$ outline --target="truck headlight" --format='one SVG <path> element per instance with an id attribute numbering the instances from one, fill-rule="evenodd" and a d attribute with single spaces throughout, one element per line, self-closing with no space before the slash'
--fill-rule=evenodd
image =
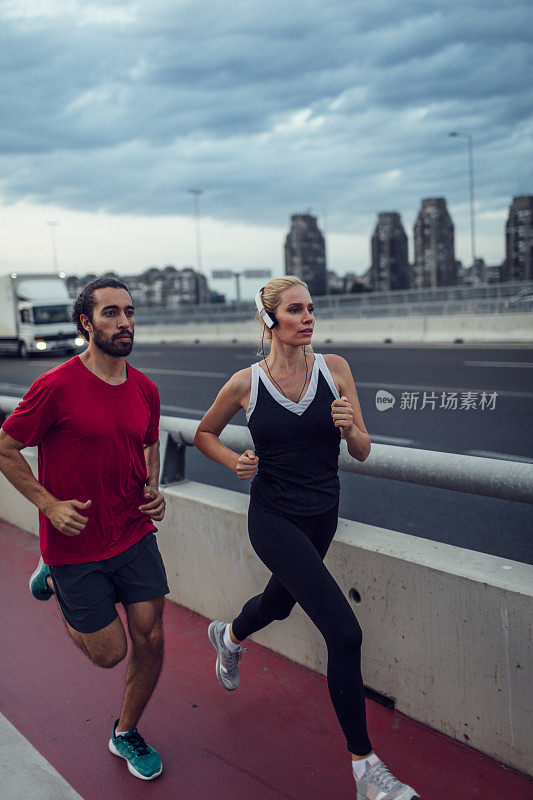
<path id="1" fill-rule="evenodd" d="M 74 341 L 74 343 L 76 347 L 80 347 L 84 345 L 85 344 L 85 340 L 80 336 L 77 336 Z"/>
<path id="2" fill-rule="evenodd" d="M 42 351 L 46 350 L 47 346 L 47 343 L 44 341 L 37 341 L 35 344 L 36 349 L 40 351 Z"/>

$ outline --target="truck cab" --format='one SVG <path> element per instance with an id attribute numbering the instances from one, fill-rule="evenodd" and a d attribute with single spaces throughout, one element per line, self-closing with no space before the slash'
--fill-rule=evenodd
<path id="1" fill-rule="evenodd" d="M 0 333 L 0 346 L 23 357 L 36 353 L 75 353 L 85 342 L 79 335 L 71 319 L 71 307 L 72 303 L 63 274 L 23 274 L 11 273 L 3 282 L 2 293 L 3 317 Z"/>

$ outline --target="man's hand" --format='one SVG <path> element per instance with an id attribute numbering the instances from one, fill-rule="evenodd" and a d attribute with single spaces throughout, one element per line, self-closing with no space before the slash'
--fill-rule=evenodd
<path id="1" fill-rule="evenodd" d="M 331 412 L 334 425 L 341 429 L 341 434 L 345 437 L 349 435 L 355 426 L 354 423 L 354 413 L 351 405 L 345 396 L 342 397 L 333 401 L 331 405 Z"/>
<path id="2" fill-rule="evenodd" d="M 157 488 L 150 486 L 144 486 L 144 496 L 146 500 L 150 501 L 138 507 L 140 511 L 144 513 L 152 519 L 158 521 L 162 520 L 164 516 L 166 506 L 164 496 Z"/>
<path id="3" fill-rule="evenodd" d="M 252 478 L 255 474 L 258 467 L 259 459 L 255 454 L 253 450 L 249 449 L 239 456 L 238 456 L 235 467 L 235 471 L 240 480 L 246 480 Z"/>
<path id="4" fill-rule="evenodd" d="M 76 499 L 64 501 L 54 500 L 44 510 L 45 514 L 51 522 L 54 527 L 62 533 L 68 536 L 78 536 L 84 529 L 88 521 L 88 517 L 82 515 L 79 511 L 87 510 L 90 506 L 92 501 L 82 502 Z"/>

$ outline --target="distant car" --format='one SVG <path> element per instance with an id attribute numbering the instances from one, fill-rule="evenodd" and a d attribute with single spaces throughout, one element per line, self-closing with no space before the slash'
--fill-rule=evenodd
<path id="1" fill-rule="evenodd" d="M 505 306 L 526 311 L 533 310 L 533 289 L 527 289 L 506 300 Z"/>

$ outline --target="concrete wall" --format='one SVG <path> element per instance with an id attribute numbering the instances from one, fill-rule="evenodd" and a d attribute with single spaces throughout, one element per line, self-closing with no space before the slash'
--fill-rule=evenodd
<path id="1" fill-rule="evenodd" d="M 397 709 L 522 771 L 533 773 L 533 722 L 531 689 L 533 598 L 533 567 L 342 519 L 326 562 L 346 595 L 355 588 L 362 600 L 353 606 L 364 631 L 363 668 L 365 684 L 395 699 Z M 209 618 L 232 619 L 248 597 L 261 591 L 269 576 L 249 544 L 246 525 L 247 497 L 239 493 L 186 481 L 166 488 L 167 514 L 159 529 L 159 543 L 167 567 L 171 599 Z M 326 653 L 322 637 L 297 606 L 289 620 L 275 623 L 254 637 L 260 643 L 322 673 L 326 671 Z M 36 511 L 0 477 L 0 516 L 31 531 L 36 532 Z M 35 456 L 27 458 L 35 468 Z"/>
<path id="2" fill-rule="evenodd" d="M 533 313 L 502 315 L 415 316 L 407 318 L 363 318 L 341 317 L 334 319 L 318 319 L 313 339 L 315 344 L 322 344 L 327 341 L 356 344 L 382 342 L 386 339 L 398 342 L 433 343 L 453 343 L 457 338 L 469 342 L 533 342 Z M 259 327 L 252 321 L 239 323 L 191 323 L 179 325 L 136 326 L 136 342 L 158 342 L 162 341 L 190 343 L 195 341 L 220 343 L 236 341 L 242 343 L 257 342 L 259 337 Z"/>

